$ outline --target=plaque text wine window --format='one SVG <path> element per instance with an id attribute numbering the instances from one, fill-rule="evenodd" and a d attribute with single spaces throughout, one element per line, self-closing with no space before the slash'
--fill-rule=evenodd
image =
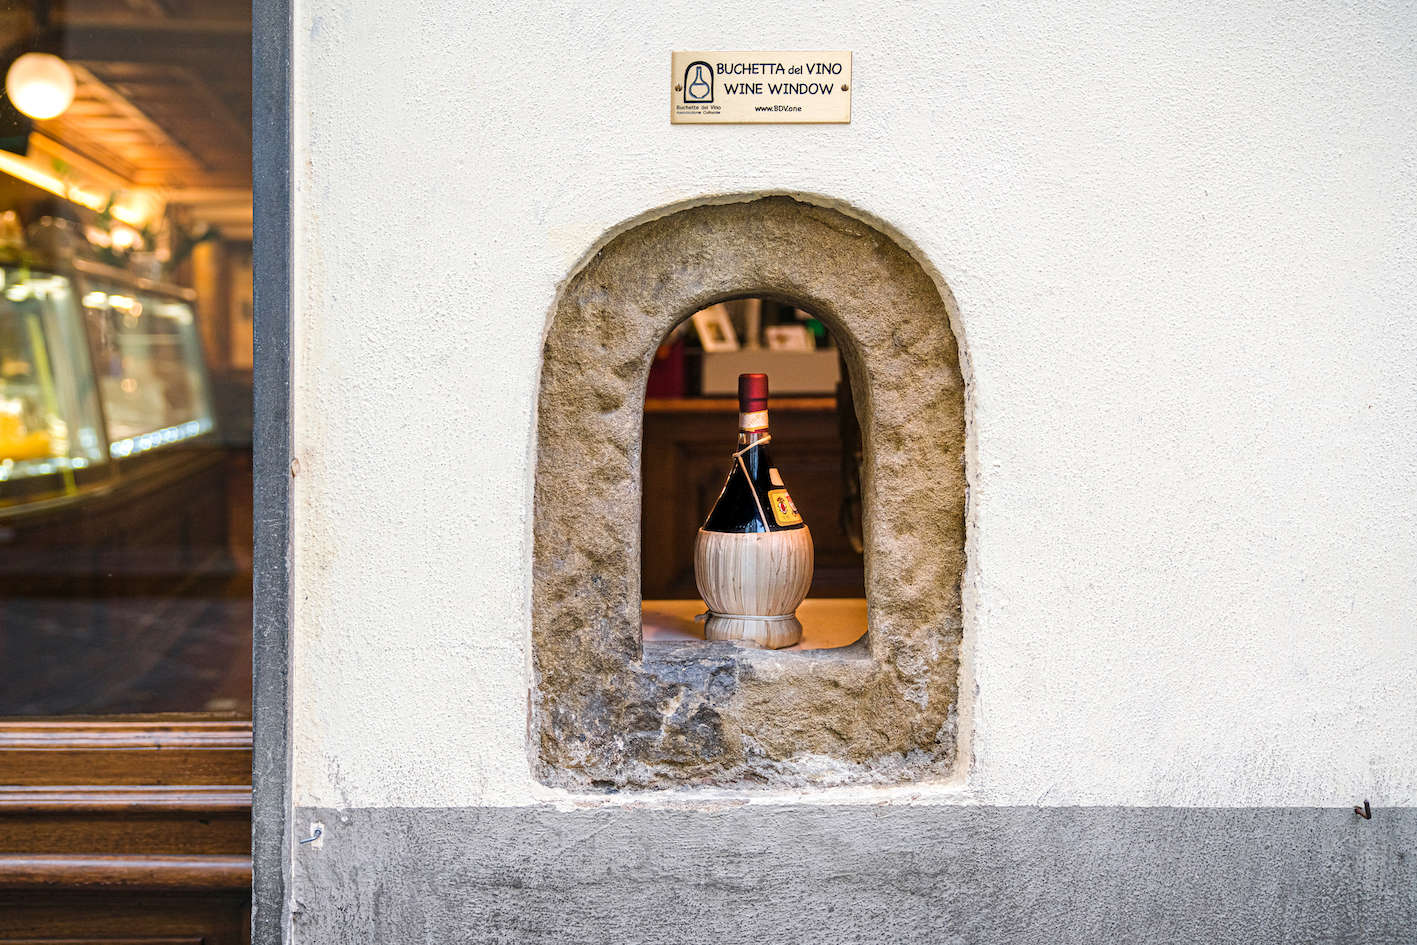
<path id="1" fill-rule="evenodd" d="M 965 537 L 965 397 L 948 296 L 910 253 L 887 234 L 855 216 L 794 198 L 774 196 L 691 207 L 631 227 L 608 241 L 568 279 L 557 301 L 544 350 L 539 402 L 534 538 L 533 636 L 534 674 L 530 721 L 531 761 L 538 779 L 582 791 L 705 784 L 738 786 L 907 781 L 947 776 L 954 764 Z M 844 354 L 864 443 L 862 481 L 868 633 L 864 646 L 804 652 L 758 650 L 727 643 L 641 643 L 640 561 L 641 445 L 645 383 L 655 349 L 667 332 L 687 315 L 722 300 L 750 296 L 782 299 L 815 313 L 828 325 Z"/>

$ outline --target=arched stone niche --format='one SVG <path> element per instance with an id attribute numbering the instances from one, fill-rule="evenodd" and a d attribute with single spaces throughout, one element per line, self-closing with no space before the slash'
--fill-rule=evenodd
<path id="1" fill-rule="evenodd" d="M 649 788 L 693 784 L 746 786 L 905 781 L 946 776 L 954 763 L 965 536 L 965 401 L 959 353 L 942 293 L 915 259 L 890 237 L 859 219 L 787 196 L 692 207 L 636 226 L 613 238 L 569 279 L 558 300 L 545 345 L 540 391 L 534 514 L 532 764 L 542 782 L 575 789 Z M 863 487 L 868 631 L 864 641 L 844 650 L 774 653 L 723 643 L 642 645 L 639 576 L 640 461 L 644 390 L 653 352 L 675 323 L 708 304 L 744 295 L 778 298 L 808 308 L 826 321 L 844 352 L 864 439 Z"/>

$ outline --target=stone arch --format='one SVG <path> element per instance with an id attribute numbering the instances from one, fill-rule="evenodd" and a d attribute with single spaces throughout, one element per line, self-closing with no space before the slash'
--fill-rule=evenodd
<path id="1" fill-rule="evenodd" d="M 538 411 L 533 567 L 533 688 L 529 725 L 533 769 L 542 782 L 572 788 L 624 788 L 700 784 L 741 785 L 903 781 L 947 776 L 954 762 L 961 631 L 961 583 L 965 562 L 965 400 L 960 357 L 945 298 L 918 261 L 886 233 L 845 213 L 782 195 L 691 207 L 634 226 L 611 239 L 569 278 L 557 299 L 544 348 Z M 724 299 L 756 295 L 795 302 L 824 318 L 844 351 L 864 439 L 863 492 L 869 629 L 864 642 L 844 651 L 776 652 L 740 648 L 728 643 L 641 646 L 639 577 L 640 455 L 645 384 L 655 348 L 672 327 L 695 310 Z"/>

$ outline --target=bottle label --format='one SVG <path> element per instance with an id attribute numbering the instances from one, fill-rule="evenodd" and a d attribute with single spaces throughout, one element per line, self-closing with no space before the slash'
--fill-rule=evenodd
<path id="1" fill-rule="evenodd" d="M 780 473 L 776 466 L 769 469 L 769 478 L 771 483 L 775 486 L 781 487 L 785 485 Z"/>
<path id="2" fill-rule="evenodd" d="M 768 428 L 768 414 L 767 410 L 740 413 L 740 422 L 739 427 L 740 431 L 749 432 L 764 430 Z"/>
<path id="3" fill-rule="evenodd" d="M 774 518 L 779 526 L 793 525 L 801 523 L 802 519 L 786 489 L 776 489 L 768 491 L 768 498 Z"/>

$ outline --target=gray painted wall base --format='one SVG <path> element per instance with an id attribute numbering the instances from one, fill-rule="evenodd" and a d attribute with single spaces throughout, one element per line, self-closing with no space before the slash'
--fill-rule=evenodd
<path id="1" fill-rule="evenodd" d="M 1376 810 L 1367 822 L 1348 809 L 1261 808 L 816 807 L 786 806 L 698 810 L 651 810 L 617 807 L 568 812 L 545 808 L 297 810 L 297 833 L 323 822 L 322 840 L 296 849 L 296 942 L 719 943 L 1203 943 L 1417 942 L 1417 809 Z"/>

